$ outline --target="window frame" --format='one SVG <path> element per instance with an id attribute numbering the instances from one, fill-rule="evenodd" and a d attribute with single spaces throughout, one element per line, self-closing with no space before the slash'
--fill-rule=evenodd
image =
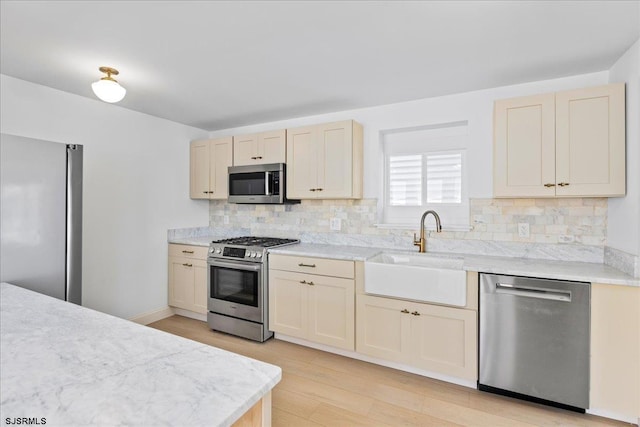
<path id="1" fill-rule="evenodd" d="M 420 216 L 426 210 L 431 209 L 437 211 L 443 220 L 443 230 L 470 230 L 468 186 L 467 148 L 461 148 L 444 149 L 424 150 L 419 153 L 415 152 L 395 153 L 391 154 L 384 150 L 383 199 L 382 212 L 383 226 L 389 228 L 401 228 L 414 227 Z M 461 154 L 461 203 L 427 203 L 427 196 L 428 192 L 426 166 L 428 155 L 442 155 L 445 154 Z M 400 156 L 402 155 L 418 155 L 422 156 L 421 197 L 421 205 L 390 205 L 390 160 L 392 156 Z M 426 229 L 435 229 L 435 225 L 427 224 Z M 456 218 L 452 224 L 446 218 Z"/>

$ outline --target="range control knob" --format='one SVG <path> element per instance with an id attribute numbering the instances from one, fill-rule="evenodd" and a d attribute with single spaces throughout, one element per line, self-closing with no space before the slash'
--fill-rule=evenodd
<path id="1" fill-rule="evenodd" d="M 215 247 L 215 251 L 218 255 L 219 254 L 222 252 L 221 248 L 217 247 L 216 249 Z"/>
<path id="2" fill-rule="evenodd" d="M 209 250 L 210 253 L 213 253 L 214 252 L 214 248 L 212 246 Z"/>
<path id="3" fill-rule="evenodd" d="M 262 253 L 260 252 L 259 252 L 255 255 L 259 258 L 263 257 L 262 256 Z"/>

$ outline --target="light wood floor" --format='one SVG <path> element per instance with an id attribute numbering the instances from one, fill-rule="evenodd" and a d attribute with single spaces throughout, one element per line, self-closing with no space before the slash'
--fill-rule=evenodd
<path id="1" fill-rule="evenodd" d="M 458 425 L 469 426 L 630 426 L 625 424 L 589 415 L 580 414 L 495 395 L 356 360 L 278 340 L 272 339 L 264 343 L 258 343 L 213 331 L 203 322 L 179 316 L 171 316 L 148 326 L 280 366 L 283 371 L 282 380 L 273 390 L 272 423 L 274 427 L 289 426 L 450 426 Z"/>

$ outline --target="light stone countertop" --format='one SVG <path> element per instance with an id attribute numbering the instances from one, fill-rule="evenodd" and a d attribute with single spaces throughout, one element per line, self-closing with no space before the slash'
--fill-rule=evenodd
<path id="1" fill-rule="evenodd" d="M 3 282 L 0 286 L 1 357 L 0 364 L 0 411 L 2 419 L 25 417 L 46 418 L 47 425 L 81 426 L 96 425 L 152 425 L 229 426 L 271 390 L 281 379 L 281 368 L 242 356 L 14 286 Z"/>
<path id="2" fill-rule="evenodd" d="M 497 257 L 451 253 L 427 253 L 423 256 L 435 256 L 443 258 L 463 259 L 463 270 L 499 274 L 547 278 L 561 280 L 583 281 L 597 283 L 633 286 L 640 286 L 640 279 L 635 278 L 607 265 L 594 263 L 558 261 L 525 258 Z M 360 261 L 364 261 L 386 250 L 382 248 L 303 243 L 273 249 L 269 249 L 269 253 Z M 413 252 L 398 250 L 390 250 L 388 252 L 417 254 L 417 250 Z"/>
<path id="3" fill-rule="evenodd" d="M 640 286 L 640 280 L 605 264 L 570 261 L 559 261 L 529 258 L 483 256 L 479 255 L 442 252 L 436 253 L 430 252 L 424 255 L 464 259 L 463 270 L 500 274 L 547 278 L 561 280 L 583 281 L 597 283 L 633 286 Z M 298 244 L 269 249 L 268 252 L 272 254 L 293 255 L 359 261 L 364 261 L 387 249 L 375 247 L 307 243 Z M 209 236 L 175 238 L 169 239 L 169 243 L 187 244 L 201 246 L 208 246 L 210 242 L 225 237 Z M 401 250 L 389 249 L 395 253 L 418 253 Z"/>
<path id="4" fill-rule="evenodd" d="M 363 261 L 381 252 L 381 248 L 355 246 L 322 244 L 304 243 L 297 244 L 267 249 L 270 254 L 292 255 L 325 258 L 359 261 Z"/>
<path id="5" fill-rule="evenodd" d="M 193 236 L 195 237 L 173 238 L 168 239 L 168 244 L 180 244 L 196 246 L 201 246 L 208 247 L 212 240 L 219 240 L 224 237 L 208 236 Z"/>

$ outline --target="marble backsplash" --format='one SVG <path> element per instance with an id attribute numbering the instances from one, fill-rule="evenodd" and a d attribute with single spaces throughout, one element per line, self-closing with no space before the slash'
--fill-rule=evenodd
<path id="1" fill-rule="evenodd" d="M 607 198 L 573 198 L 569 199 L 470 199 L 470 231 L 446 230 L 446 221 L 443 233 L 427 232 L 428 251 L 476 254 L 601 263 L 605 261 L 607 218 Z M 230 204 L 225 201 L 210 201 L 210 226 L 216 234 L 233 235 L 244 234 L 299 238 L 302 242 L 368 246 L 408 250 L 413 250 L 413 233 L 419 231 L 418 217 L 414 229 L 381 227 L 377 225 L 378 211 L 376 198 L 359 200 L 304 200 L 301 204 L 285 205 L 254 205 Z M 530 236 L 526 238 L 518 237 L 517 224 L 523 222 L 530 223 Z M 341 231 L 333 231 L 329 228 L 331 218 L 341 218 Z M 629 264 L 627 259 L 620 264 Z"/>

